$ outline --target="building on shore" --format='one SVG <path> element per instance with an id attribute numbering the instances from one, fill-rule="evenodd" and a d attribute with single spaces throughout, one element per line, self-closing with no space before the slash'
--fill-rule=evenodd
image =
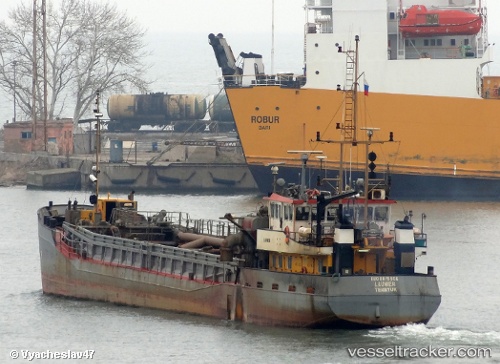
<path id="1" fill-rule="evenodd" d="M 34 129 L 33 123 L 27 121 L 4 124 L 4 151 L 15 153 L 29 153 L 35 151 L 46 151 L 52 155 L 69 155 L 73 154 L 73 146 L 74 142 L 73 129 L 73 124 L 72 119 L 62 119 L 58 120 L 49 121 L 45 124 L 41 122 Z"/>

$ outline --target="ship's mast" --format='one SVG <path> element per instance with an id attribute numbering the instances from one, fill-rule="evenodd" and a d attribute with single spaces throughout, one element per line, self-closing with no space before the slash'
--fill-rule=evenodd
<path id="1" fill-rule="evenodd" d="M 344 141 L 351 142 L 354 147 L 357 143 L 357 99 L 359 71 L 358 61 L 359 61 L 358 53 L 359 45 L 359 36 L 355 35 L 355 51 L 350 50 L 346 51 L 346 83 L 345 88 L 346 92 L 344 114 L 344 123 L 342 127 L 342 131 L 344 135 Z"/>
<path id="2" fill-rule="evenodd" d="M 47 74 L 47 33 L 46 10 L 46 0 L 42 0 L 42 29 L 43 33 L 42 40 L 42 51 L 43 73 L 43 111 L 43 150 L 47 151 L 47 143 L 48 139 L 47 134 L 48 108 L 47 110 L 48 101 L 47 99 L 48 95 Z"/>
<path id="3" fill-rule="evenodd" d="M 101 147 L 101 140 L 100 129 L 101 123 L 100 118 L 104 115 L 100 111 L 100 92 L 98 89 L 96 92 L 96 99 L 95 104 L 94 115 L 96 119 L 96 159 L 93 182 L 95 183 L 95 191 L 96 199 L 99 195 L 99 179 L 100 167 L 99 167 Z M 96 210 L 97 208 L 97 202 L 96 204 Z"/>
<path id="4" fill-rule="evenodd" d="M 301 178 L 299 192 L 299 196 L 302 198 L 306 199 L 306 194 L 305 194 L 307 186 L 306 183 L 306 168 L 307 162 L 309 158 L 309 155 L 314 154 L 320 154 L 324 153 L 322 151 L 312 150 L 290 150 L 286 153 L 293 154 L 300 154 L 301 156 L 301 166 L 302 164 L 301 171 Z"/>
<path id="5" fill-rule="evenodd" d="M 271 58 L 271 73 L 273 76 L 274 72 L 274 52 L 275 46 L 274 48 L 275 34 L 275 23 L 274 25 L 275 15 L 274 11 L 275 9 L 275 5 L 274 0 L 272 0 L 272 39 Z"/>
<path id="6" fill-rule="evenodd" d="M 33 46 L 32 50 L 33 54 L 32 59 L 32 68 L 33 72 L 32 81 L 32 127 L 33 130 L 32 135 L 32 149 L 34 150 L 36 149 L 37 133 L 37 127 L 36 98 L 36 91 L 38 79 L 37 64 L 37 0 L 33 0 Z"/>
<path id="7" fill-rule="evenodd" d="M 344 171 L 343 167 L 344 149 L 344 144 L 352 144 L 352 146 L 357 146 L 357 104 L 358 82 L 358 75 L 359 71 L 358 62 L 358 54 L 360 37 L 356 34 L 355 39 L 355 51 L 349 50 L 345 51 L 346 57 L 346 82 L 344 87 L 345 91 L 344 110 L 344 121 L 340 128 L 343 135 L 343 140 L 340 144 L 340 153 L 339 174 L 338 187 L 340 193 L 344 190 L 344 184 L 343 175 Z M 339 52 L 342 52 L 342 48 L 338 45 Z"/>
<path id="8" fill-rule="evenodd" d="M 367 140 L 361 142 L 357 138 L 357 113 L 358 83 L 360 78 L 358 65 L 359 61 L 359 43 L 360 39 L 357 34 L 355 37 L 355 50 L 342 51 L 342 47 L 337 43 L 338 51 L 346 53 L 346 83 L 344 89 L 345 95 L 344 120 L 342 124 L 337 124 L 337 128 L 341 130 L 342 136 L 341 141 L 329 140 L 322 140 L 319 132 L 317 132 L 316 141 L 330 143 L 339 143 L 340 149 L 338 187 L 339 193 L 344 192 L 343 172 L 344 144 L 350 144 L 357 147 L 359 143 L 366 146 L 365 150 L 366 154 L 365 156 L 366 160 L 364 171 L 363 196 L 365 201 L 364 206 L 364 220 L 365 228 L 368 228 L 368 208 L 369 190 L 370 164 L 372 164 L 376 157 L 375 153 L 369 153 L 369 149 L 370 145 L 375 143 L 382 144 L 386 141 L 373 141 L 372 137 L 374 133 L 379 128 L 363 128 L 367 133 Z M 393 141 L 393 135 L 391 131 L 389 141 Z"/>

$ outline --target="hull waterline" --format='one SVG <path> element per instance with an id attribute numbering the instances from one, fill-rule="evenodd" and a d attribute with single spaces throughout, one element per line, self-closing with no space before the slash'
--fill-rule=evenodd
<path id="1" fill-rule="evenodd" d="M 500 200 L 500 181 L 495 178 L 481 178 L 454 176 L 436 176 L 421 174 L 400 174 L 394 173 L 390 175 L 392 184 L 390 191 L 390 197 L 399 200 L 427 200 L 444 201 L 448 200 L 467 201 L 482 201 Z M 257 184 L 259 190 L 263 193 L 270 193 L 273 189 L 274 180 L 273 176 L 270 172 L 270 167 L 256 164 L 248 166 Z M 297 182 L 300 178 L 301 171 L 299 167 L 288 167 L 280 166 L 280 177 L 287 182 Z M 318 176 L 325 177 L 325 171 L 316 167 L 312 167 L 307 170 L 306 180 L 315 183 Z M 349 173 L 348 171 L 346 178 L 350 178 L 354 181 L 358 178 L 362 178 L 364 174 L 359 172 Z M 328 178 L 337 178 L 338 172 L 329 170 L 326 174 Z M 322 189 L 321 185 L 315 188 Z"/>

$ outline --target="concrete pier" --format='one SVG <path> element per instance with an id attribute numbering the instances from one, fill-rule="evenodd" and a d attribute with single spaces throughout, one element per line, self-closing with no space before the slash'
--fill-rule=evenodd
<path id="1" fill-rule="evenodd" d="M 65 189 L 72 190 L 81 188 L 81 174 L 79 170 L 72 168 L 61 168 L 57 169 L 33 171 L 28 172 L 26 183 L 28 188 L 35 189 L 59 189 L 63 190 Z"/>
<path id="2" fill-rule="evenodd" d="M 174 192 L 193 191 L 234 193 L 258 191 L 256 184 L 244 161 L 239 144 L 232 141 L 213 141 L 195 140 L 184 142 L 174 141 L 170 142 L 145 140 L 113 142 L 113 137 L 108 137 L 103 142 L 98 174 L 100 191 L 126 190 L 165 192 Z M 89 177 L 95 164 L 95 155 L 88 153 L 81 153 L 70 156 L 54 156 L 42 151 L 28 154 L 0 152 L 0 160 L 12 164 L 29 165 L 33 170 L 28 173 L 26 180 L 28 188 L 45 189 L 92 189 L 93 185 Z"/>

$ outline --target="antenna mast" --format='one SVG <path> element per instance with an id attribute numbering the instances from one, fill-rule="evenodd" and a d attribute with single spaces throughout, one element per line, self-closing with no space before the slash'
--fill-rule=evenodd
<path id="1" fill-rule="evenodd" d="M 360 78 L 358 66 L 359 56 L 359 44 L 360 38 L 356 34 L 355 39 L 356 44 L 355 51 L 349 50 L 343 51 L 341 45 L 337 43 L 338 53 L 346 53 L 346 84 L 344 88 L 345 94 L 344 123 L 337 123 L 337 129 L 341 129 L 342 135 L 341 140 L 322 140 L 319 130 L 316 133 L 316 142 L 338 143 L 340 146 L 339 174 L 338 181 L 338 189 L 340 194 L 344 191 L 343 170 L 344 144 L 350 144 L 355 147 L 359 144 L 366 146 L 366 154 L 364 185 L 363 193 L 365 201 L 364 218 L 365 223 L 367 224 L 367 205 L 370 191 L 369 180 L 376 178 L 373 171 L 376 167 L 374 163 L 376 156 L 375 152 L 369 153 L 369 148 L 371 144 L 382 144 L 387 141 L 373 141 L 372 137 L 375 131 L 380 130 L 377 128 L 360 128 L 367 131 L 367 140 L 359 141 L 357 138 L 357 103 L 358 79 Z M 393 133 L 390 132 L 388 142 L 393 142 Z M 338 91 L 340 91 L 340 85 L 338 85 Z"/>
<path id="2" fill-rule="evenodd" d="M 271 74 L 274 74 L 274 39 L 275 35 L 274 24 L 275 14 L 274 16 L 275 5 L 274 0 L 272 0 L 272 40 L 271 59 Z"/>
<path id="3" fill-rule="evenodd" d="M 37 4 L 37 0 L 33 0 L 33 44 L 32 67 L 33 71 L 32 82 L 32 124 L 33 131 L 32 136 L 32 150 L 36 150 L 37 130 L 36 98 L 37 76 Z"/>
<path id="4" fill-rule="evenodd" d="M 47 151 L 47 124 L 48 116 L 47 103 L 48 105 L 47 98 L 47 34 L 46 11 L 46 0 L 42 0 L 42 30 L 43 34 L 42 45 L 43 69 L 43 91 L 44 95 L 43 104 L 44 112 L 43 116 L 44 138 L 43 145 L 44 143 L 44 150 Z"/>
<path id="5" fill-rule="evenodd" d="M 99 174 L 100 172 L 99 161 L 101 150 L 101 142 L 100 127 L 101 123 L 100 118 L 104 115 L 100 111 L 99 104 L 100 106 L 100 92 L 98 89 L 96 92 L 96 97 L 94 113 L 97 122 L 96 127 L 96 158 L 95 173 L 96 181 L 95 179 L 96 189 L 96 196 L 100 195 L 99 194 Z"/>

